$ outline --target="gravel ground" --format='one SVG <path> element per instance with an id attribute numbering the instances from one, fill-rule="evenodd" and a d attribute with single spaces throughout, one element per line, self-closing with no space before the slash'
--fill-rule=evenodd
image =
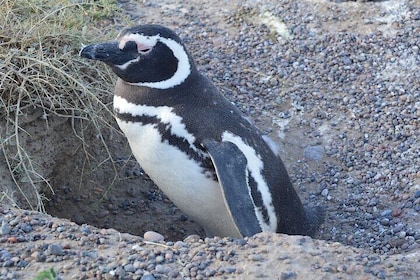
<path id="1" fill-rule="evenodd" d="M 195 58 L 202 72 L 206 73 L 220 89 L 277 142 L 296 188 L 306 203 L 327 205 L 328 216 L 316 239 L 305 237 L 270 234 L 261 234 L 242 240 L 207 238 L 191 235 L 182 241 L 160 241 L 160 235 L 149 233 L 143 238 L 85 225 L 79 226 L 73 223 L 32 212 L 2 209 L 0 236 L 0 279 L 24 279 L 43 269 L 53 267 L 63 279 L 103 279 L 230 278 L 305 279 L 418 279 L 420 268 L 420 151 L 419 147 L 420 87 L 419 61 L 420 5 L 419 0 L 370 2 L 338 2 L 315 0 L 291 1 L 173 1 L 165 0 L 158 4 L 153 1 L 120 1 L 135 22 L 166 24 L 178 32 Z"/>
<path id="2" fill-rule="evenodd" d="M 337 243 L 312 239 L 308 237 L 263 233 L 244 239 L 221 238 L 217 237 L 201 239 L 196 235 L 190 235 L 182 241 L 164 242 L 160 234 L 152 232 L 145 233 L 145 238 L 121 233 L 112 229 L 100 229 L 87 225 L 79 226 L 69 221 L 30 211 L 12 211 L 0 209 L 3 216 L 0 241 L 1 246 L 0 253 L 0 279 L 33 279 L 36 272 L 54 268 L 62 279 L 141 279 L 146 280 L 175 278 L 192 279 L 205 279 L 210 277 L 216 279 L 381 279 L 415 279 L 418 274 L 418 252 L 404 255 L 381 256 Z"/>

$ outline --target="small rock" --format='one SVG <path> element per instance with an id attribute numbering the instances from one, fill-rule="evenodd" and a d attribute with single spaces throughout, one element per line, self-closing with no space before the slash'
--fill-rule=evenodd
<path id="1" fill-rule="evenodd" d="M 297 275 L 295 272 L 292 272 L 288 271 L 286 272 L 282 272 L 280 280 L 281 278 L 281 280 L 296 279 Z"/>
<path id="2" fill-rule="evenodd" d="M 80 228 L 81 232 L 85 235 L 87 236 L 88 235 L 91 233 L 91 230 L 88 228 L 84 226 Z"/>
<path id="3" fill-rule="evenodd" d="M 178 278 L 179 274 L 180 273 L 176 270 L 172 270 L 167 273 L 169 274 L 167 274 L 169 279 Z"/>
<path id="4" fill-rule="evenodd" d="M 9 252 L 5 250 L 1 250 L 0 253 L 0 261 L 4 261 L 8 260 L 12 258 L 12 256 Z"/>
<path id="5" fill-rule="evenodd" d="M 237 273 L 235 274 L 241 274 L 245 272 L 245 269 L 242 267 L 237 267 L 235 272 Z"/>
<path id="6" fill-rule="evenodd" d="M 366 60 L 366 58 L 365 54 L 361 53 L 363 54 L 358 55 L 357 57 L 358 61 L 362 62 Z"/>
<path id="7" fill-rule="evenodd" d="M 141 280 L 155 280 L 156 278 L 151 274 L 144 274 L 141 278 Z"/>
<path id="8" fill-rule="evenodd" d="M 404 227 L 404 224 L 400 223 L 399 223 L 393 228 L 393 232 L 396 233 L 400 232 Z"/>
<path id="9" fill-rule="evenodd" d="M 180 249 L 188 246 L 187 245 L 185 242 L 181 241 L 178 241 L 172 246 L 176 249 Z"/>
<path id="10" fill-rule="evenodd" d="M 95 251 L 83 251 L 82 254 L 83 257 L 88 257 L 94 259 L 96 259 L 98 257 L 98 253 Z"/>
<path id="11" fill-rule="evenodd" d="M 36 251 L 32 253 L 31 256 L 34 259 L 38 262 L 44 262 L 46 259 L 45 255 L 42 252 Z"/>
<path id="12" fill-rule="evenodd" d="M 348 55 L 343 55 L 341 58 L 343 63 L 346 65 L 351 65 L 353 62 L 350 57 L 346 56 Z"/>
<path id="13" fill-rule="evenodd" d="M 279 82 L 276 78 L 272 77 L 272 79 L 271 77 L 269 81 L 270 85 L 271 86 L 276 86 L 280 83 Z"/>
<path id="14" fill-rule="evenodd" d="M 124 266 L 124 270 L 127 272 L 135 272 L 135 268 L 134 268 L 133 264 L 128 264 Z"/>
<path id="15" fill-rule="evenodd" d="M 85 223 L 85 221 L 84 217 L 80 214 L 79 213 L 75 213 L 71 218 L 71 220 L 77 224 L 81 225 L 81 224 Z"/>
<path id="16" fill-rule="evenodd" d="M 155 259 L 156 263 L 162 263 L 164 261 L 164 257 L 162 256 L 157 256 Z"/>
<path id="17" fill-rule="evenodd" d="M 356 212 L 357 211 L 356 207 L 352 206 L 348 206 L 350 207 L 345 208 L 345 211 L 350 212 Z"/>
<path id="18" fill-rule="evenodd" d="M 303 153 L 304 157 L 308 159 L 308 160 L 319 161 L 323 158 L 324 154 L 324 149 L 323 147 L 318 145 L 319 146 L 309 146 L 304 149 Z"/>
<path id="19" fill-rule="evenodd" d="M 390 224 L 390 220 L 388 218 L 385 218 L 381 219 L 380 223 L 385 226 L 388 226 Z"/>
<path id="20" fill-rule="evenodd" d="M 2 221 L 0 228 L 0 236 L 3 235 L 8 235 L 10 232 L 10 227 L 7 221 L 3 220 Z"/>
<path id="21" fill-rule="evenodd" d="M 393 209 L 391 214 L 393 217 L 397 217 L 401 215 L 402 211 L 400 208 L 395 208 L 397 209 Z"/>
<path id="22" fill-rule="evenodd" d="M 110 213 L 109 211 L 104 209 L 105 210 L 97 211 L 99 212 L 95 215 L 99 218 L 103 218 L 109 215 Z"/>
<path id="23" fill-rule="evenodd" d="M 217 272 L 216 270 L 212 269 L 211 270 L 207 270 L 205 273 L 205 276 L 210 277 L 214 276 Z"/>
<path id="24" fill-rule="evenodd" d="M 14 219 L 9 222 L 9 225 L 13 227 L 17 225 L 19 222 L 20 221 L 18 217 Z"/>
<path id="25" fill-rule="evenodd" d="M 65 254 L 61 246 L 59 245 L 54 244 L 50 244 L 47 249 L 46 252 L 47 255 L 50 255 L 61 256 Z"/>
<path id="26" fill-rule="evenodd" d="M 7 238 L 7 242 L 10 243 L 17 243 L 18 241 L 18 240 L 16 236 L 11 236 Z"/>
<path id="27" fill-rule="evenodd" d="M 179 220 L 185 222 L 183 221 L 188 221 L 188 216 L 187 216 L 183 214 L 183 215 L 180 216 Z"/>
<path id="28" fill-rule="evenodd" d="M 167 266 L 165 265 L 158 264 L 155 269 L 156 271 L 157 272 L 161 274 L 165 274 L 169 272 L 170 270 L 171 269 Z"/>
<path id="29" fill-rule="evenodd" d="M 260 261 L 262 260 L 262 256 L 258 254 L 252 254 L 248 256 L 248 259 L 252 261 Z"/>
<path id="30" fill-rule="evenodd" d="M 148 231 L 144 233 L 144 239 L 145 241 L 156 242 L 164 241 L 164 236 L 156 232 L 152 231 Z"/>
<path id="31" fill-rule="evenodd" d="M 383 217 L 390 217 L 392 212 L 392 210 L 388 209 L 387 209 L 383 211 L 382 210 L 381 215 Z"/>
<path id="32" fill-rule="evenodd" d="M 63 232 L 67 229 L 63 226 L 58 226 L 56 229 L 57 232 Z"/>
<path id="33" fill-rule="evenodd" d="M 198 235 L 191 235 L 187 236 L 184 240 L 184 242 L 190 243 L 197 242 L 200 240 L 200 236 Z"/>
<path id="34" fill-rule="evenodd" d="M 182 273 L 184 277 L 190 277 L 190 270 L 188 268 L 184 267 L 182 270 Z"/>
<path id="35" fill-rule="evenodd" d="M 223 269 L 225 271 L 223 272 L 229 273 L 233 273 L 237 270 L 236 269 L 235 267 L 227 267 Z"/>
<path id="36" fill-rule="evenodd" d="M 32 230 L 32 225 L 28 224 L 29 223 L 25 223 L 21 225 L 21 229 L 26 233 L 30 233 Z"/>
<path id="37" fill-rule="evenodd" d="M 165 253 L 165 258 L 164 256 L 165 260 L 172 260 L 173 256 L 173 252 L 169 251 Z"/>
<path id="38" fill-rule="evenodd" d="M 236 245 L 243 246 L 247 244 L 247 241 L 244 239 L 238 239 L 234 240 L 234 242 Z"/>

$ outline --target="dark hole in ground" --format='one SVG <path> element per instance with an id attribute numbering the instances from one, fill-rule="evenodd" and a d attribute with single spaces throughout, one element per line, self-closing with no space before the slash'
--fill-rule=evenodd
<path id="1" fill-rule="evenodd" d="M 163 234 L 166 240 L 181 240 L 192 234 L 197 234 L 205 236 L 201 226 L 191 220 L 176 207 L 142 171 L 137 163 L 131 155 L 126 139 L 116 131 L 108 128 L 101 130 L 101 135 L 107 144 L 107 149 L 98 139 L 97 130 L 90 124 L 78 124 L 59 117 L 50 117 L 49 122 L 49 129 L 39 130 L 41 120 L 37 120 L 25 128 L 33 136 L 27 141 L 28 149 L 40 151 L 36 157 L 42 158 L 42 166 L 54 190 L 54 194 L 47 190 L 43 193 L 46 197 L 45 208 L 48 214 L 61 218 L 67 218 L 79 224 L 89 224 L 101 228 L 113 228 L 119 231 L 141 236 L 147 231 L 151 230 Z M 83 137 L 84 145 L 74 132 L 72 126 L 79 132 L 83 130 Z M 43 131 L 37 134 L 32 130 Z M 111 119 L 109 124 L 116 125 Z M 110 153 L 114 163 L 110 159 L 108 152 Z"/>
<path id="2" fill-rule="evenodd" d="M 152 230 L 160 233 L 165 236 L 165 240 L 182 240 L 187 236 L 193 234 L 205 235 L 200 225 L 191 220 L 176 207 L 158 188 L 151 180 L 140 174 L 136 175 L 133 174 L 109 188 L 94 184 L 89 187 L 84 189 L 80 189 L 72 182 L 63 185 L 55 191 L 55 194 L 50 196 L 48 202 L 46 202 L 46 211 L 51 215 L 64 218 L 68 218 L 78 224 L 89 224 L 101 228 L 113 228 L 119 231 L 141 236 L 147 231 Z M 133 173 L 140 173 L 137 167 Z"/>

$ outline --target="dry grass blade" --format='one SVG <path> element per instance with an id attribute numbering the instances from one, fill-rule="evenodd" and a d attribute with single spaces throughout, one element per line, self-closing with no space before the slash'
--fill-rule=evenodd
<path id="1" fill-rule="evenodd" d="M 94 26 L 112 17 L 118 8 L 115 1 L 111 0 L 73 2 L 61 0 L 52 1 L 38 0 L 0 0 L 0 24 L 2 28 L 0 34 L 0 145 L 6 164 L 15 184 L 13 190 L 8 190 L 0 184 L 3 188 L 1 197 L 13 200 L 16 194 L 23 198 L 23 204 L 27 207 L 38 210 L 43 210 L 42 195 L 39 191 L 42 184 L 53 190 L 48 180 L 39 172 L 37 164 L 21 142 L 22 135 L 28 136 L 23 128 L 27 111 L 38 109 L 43 111 L 42 117 L 48 125 L 48 116 L 53 115 L 67 118 L 87 120 L 94 125 L 100 135 L 104 127 L 110 128 L 105 115 L 110 116 L 109 95 L 113 82 L 113 77 L 105 67 L 92 67 L 77 57 L 79 49 L 86 37 L 93 38 L 101 33 L 93 28 L 87 33 L 85 26 Z M 80 130 L 74 129 L 84 147 L 83 136 Z M 102 136 L 98 138 L 108 151 Z"/>

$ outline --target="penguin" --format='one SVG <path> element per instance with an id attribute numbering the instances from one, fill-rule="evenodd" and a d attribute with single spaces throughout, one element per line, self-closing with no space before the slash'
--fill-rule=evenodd
<path id="1" fill-rule="evenodd" d="M 128 140 L 132 152 L 141 167 L 172 202 L 193 220 L 201 224 L 208 236 L 241 238 L 261 232 L 275 232 L 288 234 L 313 236 L 324 219 L 325 210 L 322 206 L 312 207 L 303 206 L 294 188 L 274 142 L 265 135 L 234 105 L 223 96 L 210 80 L 198 71 L 194 60 L 177 34 L 167 27 L 149 24 L 129 27 L 122 30 L 114 41 L 103 42 L 84 46 L 78 54 L 84 58 L 101 61 L 109 66 L 118 77 L 115 88 L 113 104 L 116 121 Z"/>

